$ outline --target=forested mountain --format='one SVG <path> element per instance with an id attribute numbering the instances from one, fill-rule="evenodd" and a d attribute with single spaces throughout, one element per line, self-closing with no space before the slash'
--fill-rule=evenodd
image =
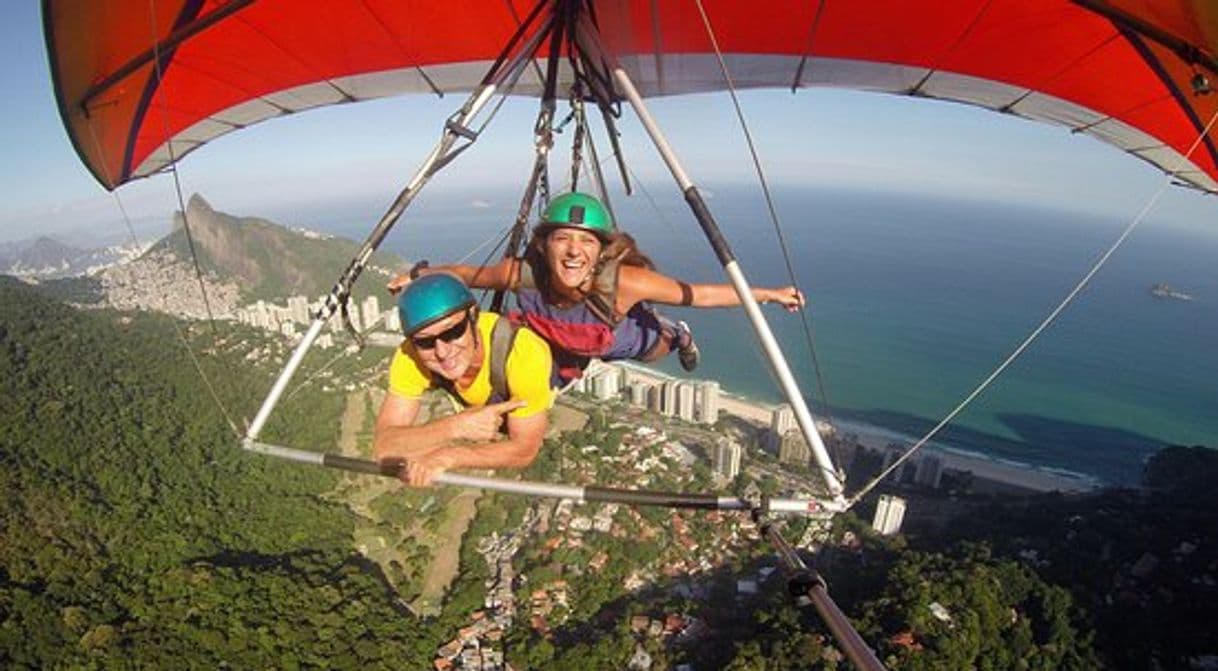
<path id="1" fill-rule="evenodd" d="M 302 233 L 258 217 L 238 217 L 213 209 L 201 195 L 195 194 L 189 200 L 185 216 L 201 268 L 214 274 L 222 281 L 234 281 L 240 286 L 244 300 L 279 300 L 292 295 L 304 295 L 311 298 L 327 293 L 356 252 L 358 244 L 346 239 Z M 388 278 L 385 272 L 403 269 L 404 261 L 394 255 L 379 252 L 373 255 L 372 264 L 357 284 L 358 295 L 383 292 L 383 285 Z M 178 260 L 191 260 L 190 242 L 183 227 L 183 213 L 174 214 L 174 230 L 145 252 L 145 257 L 159 257 L 170 251 Z"/>
<path id="2" fill-rule="evenodd" d="M 429 664 L 437 641 L 433 630 L 400 607 L 376 567 L 371 567 L 351 548 L 351 519 L 345 508 L 318 495 L 333 486 L 333 474 L 241 453 L 232 433 L 185 355 L 168 317 L 72 310 L 11 279 L 0 277 L 0 619 L 0 668 L 105 668 L 422 668 Z M 186 334 L 209 353 L 200 359 L 237 418 L 252 412 L 267 377 L 197 325 L 206 338 Z M 337 397 L 303 394 L 267 430 L 268 438 L 303 443 L 333 439 Z"/>

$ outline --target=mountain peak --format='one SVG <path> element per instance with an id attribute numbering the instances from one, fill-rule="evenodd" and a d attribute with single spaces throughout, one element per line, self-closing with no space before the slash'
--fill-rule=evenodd
<path id="1" fill-rule="evenodd" d="M 236 281 L 247 298 L 275 299 L 292 295 L 315 296 L 327 293 L 334 279 L 355 253 L 356 245 L 351 241 L 336 239 L 327 240 L 311 238 L 263 218 L 235 216 L 213 208 L 204 197 L 196 193 L 189 198 L 185 219 L 188 224 L 191 240 L 187 241 L 181 211 L 174 214 L 174 231 L 156 244 L 150 254 L 170 251 L 179 260 L 190 260 L 192 252 L 199 258 L 201 267 L 222 279 Z M 402 262 L 389 259 L 387 265 L 398 266 Z M 379 290 L 381 280 L 377 280 L 375 290 Z"/>

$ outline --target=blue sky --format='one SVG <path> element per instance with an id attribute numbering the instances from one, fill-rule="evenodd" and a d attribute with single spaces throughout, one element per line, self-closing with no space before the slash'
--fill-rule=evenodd
<path id="1" fill-rule="evenodd" d="M 805 185 L 842 185 L 885 191 L 914 191 L 1023 202 L 1132 218 L 1165 181 L 1160 171 L 1100 142 L 1053 127 L 954 104 L 859 92 L 806 90 L 794 95 L 786 91 L 746 92 L 741 98 L 767 172 L 776 189 L 797 189 Z M 388 203 L 434 143 L 443 119 L 462 103 L 459 97 L 416 96 L 321 109 L 275 120 L 222 137 L 187 157 L 179 170 L 185 193 L 201 192 L 220 210 L 267 216 L 348 200 Z M 6 54 L 0 65 L 5 104 L 0 111 L 0 204 L 0 242 L 49 232 L 66 240 L 117 235 L 124 231 L 119 204 L 95 182 L 78 160 L 62 127 L 51 90 L 37 2 L 6 4 L 0 27 Z M 755 180 L 747 149 L 726 93 L 654 100 L 652 109 L 696 182 Z M 531 128 L 536 101 L 512 100 L 473 149 L 428 188 L 435 191 L 506 192 L 523 184 L 531 158 Z M 1155 225 L 1190 228 L 1202 235 L 1218 235 L 1218 200 L 1172 188 L 1154 212 Z M 166 225 L 177 200 L 169 177 L 156 177 L 125 186 L 117 193 L 123 207 L 139 226 Z M 666 187 L 666 173 L 638 125 L 629 120 L 622 123 L 625 151 L 633 170 L 654 189 Z"/>

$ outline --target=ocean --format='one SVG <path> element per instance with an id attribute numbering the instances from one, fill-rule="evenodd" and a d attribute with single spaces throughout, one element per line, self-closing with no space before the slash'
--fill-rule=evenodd
<path id="1" fill-rule="evenodd" d="M 800 285 L 810 297 L 809 316 L 831 418 L 874 426 L 915 440 L 945 415 L 1000 363 L 1066 294 L 1136 213 L 1118 219 L 986 200 L 783 186 L 774 188 L 775 203 Z M 1058 321 L 938 438 L 938 445 L 1001 459 L 1081 473 L 1109 483 L 1135 484 L 1146 457 L 1164 444 L 1218 444 L 1218 235 L 1184 231 L 1157 223 L 1153 212 Z M 492 244 L 514 216 L 516 195 L 460 196 L 450 192 L 419 199 L 384 245 L 407 258 L 453 262 L 487 240 Z M 675 375 L 718 379 L 728 391 L 771 403 L 783 400 L 741 310 L 700 310 L 664 307 L 662 311 L 691 324 L 703 357 L 695 374 L 685 374 L 672 359 L 659 367 Z M 718 263 L 682 200 L 665 189 L 663 194 L 616 198 L 617 219 L 666 274 L 696 282 L 723 281 Z M 758 189 L 727 185 L 708 188 L 710 206 L 754 286 L 787 284 L 786 267 Z M 800 317 L 772 307 L 764 310 L 817 414 L 826 414 Z M 371 207 L 304 223 L 361 240 L 379 212 Z M 1149 288 L 1160 281 L 1194 296 L 1192 302 L 1154 297 Z M 473 263 L 485 258 L 490 246 L 470 257 Z"/>

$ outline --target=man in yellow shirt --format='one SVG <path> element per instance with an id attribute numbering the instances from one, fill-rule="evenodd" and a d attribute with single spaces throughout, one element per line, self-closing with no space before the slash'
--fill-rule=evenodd
<path id="1" fill-rule="evenodd" d="M 547 411 L 553 404 L 555 393 L 549 386 L 552 362 L 549 346 L 528 328 L 513 326 L 495 313 L 479 313 L 475 299 L 466 286 L 453 275 L 437 273 L 414 279 L 398 296 L 398 307 L 406 339 L 395 353 L 390 368 L 389 391 L 379 411 L 374 434 L 374 452 L 376 459 L 406 461 L 400 478 L 411 486 L 428 486 L 436 474 L 451 468 L 520 468 L 529 465 L 537 455 L 548 425 Z M 441 388 L 466 408 L 453 415 L 414 426 L 423 393 L 432 388 Z M 505 424 L 507 438 L 495 441 Z"/>

